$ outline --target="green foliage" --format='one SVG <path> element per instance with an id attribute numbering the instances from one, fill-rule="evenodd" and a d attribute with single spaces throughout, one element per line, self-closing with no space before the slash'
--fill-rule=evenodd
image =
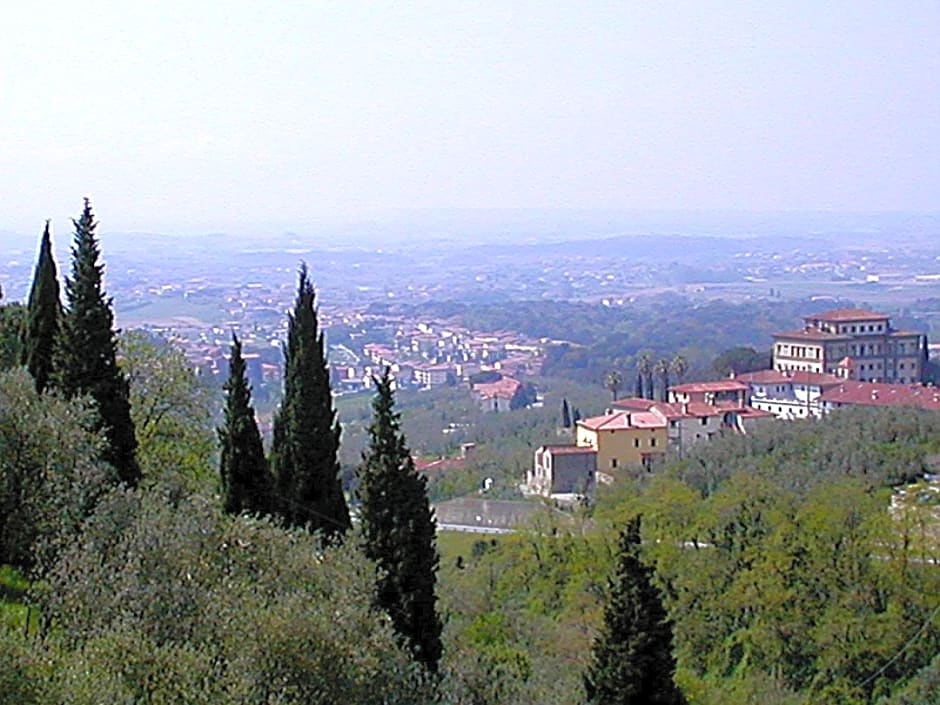
<path id="1" fill-rule="evenodd" d="M 456 560 L 451 549 L 441 567 L 442 612 L 449 615 L 444 632 L 445 652 L 443 671 L 455 691 L 474 695 L 469 702 L 490 703 L 548 703 L 556 705 L 578 702 L 584 697 L 580 673 L 587 666 L 594 626 L 600 621 L 603 579 L 612 557 L 605 536 L 599 533 L 575 534 L 573 525 L 560 526 L 542 522 L 530 531 L 491 539 L 467 538 Z M 449 538 L 444 546 L 453 546 Z"/>
<path id="2" fill-rule="evenodd" d="M 349 516 L 339 477 L 338 453 L 340 430 L 332 400 L 323 336 L 319 330 L 313 284 L 308 278 L 306 265 L 302 265 L 299 274 L 298 292 L 293 313 L 289 316 L 288 339 L 285 351 L 284 393 L 280 408 L 275 416 L 271 462 L 277 485 L 277 506 L 279 514 L 292 526 L 307 526 L 328 536 L 340 536 L 351 526 Z"/>
<path id="3" fill-rule="evenodd" d="M 241 352 L 242 348 L 237 336 L 233 333 L 228 380 L 225 385 L 226 401 L 223 426 L 218 429 L 218 436 L 221 447 L 220 474 L 223 497 L 223 506 L 226 512 L 237 514 L 243 512 L 262 514 L 270 512 L 273 493 L 273 479 L 270 475 L 254 410 L 251 401 L 251 387 L 247 380 L 245 364 Z"/>
<path id="4" fill-rule="evenodd" d="M 441 623 L 437 613 L 435 587 L 438 558 L 435 541 L 436 523 L 428 503 L 426 478 L 416 472 L 413 459 L 399 426 L 399 416 L 394 410 L 394 400 L 389 373 L 387 369 L 382 378 L 376 381 L 376 395 L 373 402 L 374 417 L 369 431 L 370 443 L 360 465 L 358 494 L 361 501 L 361 523 L 366 555 L 377 563 L 381 570 L 377 585 L 377 604 L 390 615 L 395 629 L 404 639 L 418 661 L 436 672 L 441 655 Z"/>
<path id="5" fill-rule="evenodd" d="M 114 466 L 121 481 L 132 487 L 140 482 L 141 471 L 136 458 L 137 439 L 131 417 L 128 382 L 116 363 L 117 340 L 113 328 L 112 301 L 103 293 L 103 265 L 99 264 L 99 248 L 95 233 L 96 224 L 89 201 L 86 197 L 83 212 L 78 220 L 73 220 L 75 231 L 70 278 L 66 278 L 66 296 L 68 305 L 63 317 L 56 348 L 54 385 L 68 397 L 88 395 L 94 400 L 100 418 L 95 428 L 104 432 L 107 442 L 103 450 L 103 458 Z"/>
<path id="6" fill-rule="evenodd" d="M 34 379 L 37 391 L 42 393 L 52 379 L 55 342 L 59 332 L 59 320 L 61 316 L 60 290 L 57 275 L 57 270 L 53 256 L 49 221 L 47 220 L 41 240 L 39 254 L 27 305 L 27 323 L 25 331 L 23 360 Z"/>
<path id="7" fill-rule="evenodd" d="M 0 638 L 0 705 L 39 705 L 43 702 L 41 694 L 42 672 L 36 656 L 32 651 L 29 644 L 19 634 L 9 633 Z"/>
<path id="8" fill-rule="evenodd" d="M 617 572 L 610 584 L 610 593 L 600 634 L 594 644 L 592 664 L 585 676 L 585 687 L 588 702 L 595 705 L 636 704 L 678 704 L 684 701 L 673 680 L 676 666 L 673 650 L 673 634 L 659 592 L 652 582 L 653 571 L 639 560 L 640 522 L 636 517 L 621 533 Z"/>
<path id="9" fill-rule="evenodd" d="M 721 442 L 695 446 L 684 459 L 672 465 L 669 471 L 705 495 L 709 494 L 735 473 L 757 474 L 772 479 L 782 487 L 800 492 L 845 476 L 858 477 L 873 486 L 889 486 L 916 479 L 923 473 L 925 456 L 940 450 L 940 415 L 916 409 L 881 409 L 857 407 L 837 410 L 822 420 L 807 420 L 768 424 L 746 435 L 726 437 Z"/>
<path id="10" fill-rule="evenodd" d="M 916 673 L 910 681 L 901 689 L 893 695 L 879 700 L 877 705 L 940 705 L 940 653 L 938 653 L 929 664 Z"/>
<path id="11" fill-rule="evenodd" d="M 54 666 L 49 683 L 49 702 L 90 703 L 105 702 L 292 703 L 418 703 L 430 700 L 428 689 L 395 638 L 389 622 L 371 609 L 375 567 L 352 546 L 323 548 L 316 538 L 303 531 L 285 531 L 261 519 L 225 515 L 212 499 L 196 496 L 170 501 L 154 489 L 117 490 L 102 500 L 80 536 L 62 555 L 36 593 L 39 604 L 50 625 L 45 640 L 34 644 Z"/>
<path id="12" fill-rule="evenodd" d="M 728 377 L 731 373 L 738 374 L 767 369 L 771 367 L 771 356 L 769 351 L 757 351 L 753 347 L 737 346 L 720 353 L 712 362 L 713 373 L 719 377 Z"/>
<path id="13" fill-rule="evenodd" d="M 23 334 L 26 324 L 26 309 L 19 302 L 9 304 L 0 304 L 0 370 L 10 369 L 21 364 L 24 349 L 23 344 Z"/>
<path id="14" fill-rule="evenodd" d="M 131 413 L 138 441 L 137 455 L 143 476 L 149 481 L 168 483 L 177 486 L 182 493 L 215 488 L 215 473 L 211 462 L 215 444 L 212 426 L 212 408 L 215 404 L 215 393 L 203 380 L 196 376 L 181 350 L 174 344 L 140 331 L 130 331 L 119 337 L 119 365 L 128 382 Z"/>
<path id="15" fill-rule="evenodd" d="M 101 445 L 101 439 L 85 430 L 93 423 L 94 412 L 79 401 L 68 401 L 48 395 L 37 395 L 33 381 L 23 369 L 0 374 L 0 563 L 10 563 L 26 569 L 48 565 L 66 539 L 75 532 L 108 482 L 114 479 L 113 470 L 95 460 Z"/>
<path id="16" fill-rule="evenodd" d="M 648 543 L 674 624 L 681 668 L 724 692 L 728 701 L 745 683 L 774 682 L 781 694 L 802 692 L 809 702 L 866 703 L 916 672 L 940 646 L 940 625 L 931 625 L 932 597 L 940 587 L 940 578 L 929 564 L 918 563 L 911 546 L 885 510 L 886 496 L 858 477 L 833 480 L 800 493 L 787 487 L 783 478 L 736 473 L 701 502 L 693 489 L 672 478 L 652 482 L 642 498 L 640 508 L 660 509 L 647 517 Z"/>

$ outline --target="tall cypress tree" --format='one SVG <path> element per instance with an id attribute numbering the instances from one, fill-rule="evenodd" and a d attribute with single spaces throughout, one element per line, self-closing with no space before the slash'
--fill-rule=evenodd
<path id="1" fill-rule="evenodd" d="M 224 387 L 226 394 L 226 403 L 223 426 L 218 429 L 221 450 L 220 471 L 225 512 L 236 514 L 242 512 L 269 513 L 272 491 L 272 483 L 263 449 L 262 441 L 251 400 L 251 388 L 246 375 L 246 368 L 242 353 L 242 344 L 233 332 L 228 379 Z"/>
<path id="2" fill-rule="evenodd" d="M 639 560 L 640 536 L 640 519 L 636 518 L 621 532 L 618 567 L 615 578 L 610 582 L 610 596 L 605 611 L 603 628 L 594 645 L 592 663 L 584 679 L 588 704 L 596 705 L 681 705 L 685 700 L 673 681 L 676 665 L 673 653 L 673 635 L 659 592 L 652 583 L 653 570 Z"/>
<path id="3" fill-rule="evenodd" d="M 441 636 L 442 625 L 436 610 L 435 582 L 439 558 L 436 549 L 436 524 L 427 497 L 426 478 L 418 474 L 399 424 L 399 415 L 395 412 L 391 381 L 387 368 L 382 378 L 376 381 L 377 393 L 373 401 L 373 420 L 369 430 L 369 445 L 358 471 L 359 483 L 358 495 L 361 500 L 361 519 L 366 554 L 383 569 L 377 585 L 377 604 L 390 615 L 394 626 L 417 660 L 435 672 L 442 653 Z"/>
<path id="4" fill-rule="evenodd" d="M 58 334 L 61 311 L 60 291 L 51 242 L 50 223 L 47 219 L 40 245 L 39 252 L 27 306 L 27 322 L 24 339 L 23 360 L 34 380 L 35 387 L 38 393 L 42 393 L 48 385 L 52 374 L 55 343 Z"/>
<path id="5" fill-rule="evenodd" d="M 275 417 L 271 460 L 277 488 L 276 508 L 288 524 L 322 532 L 328 537 L 340 536 L 351 526 L 347 507 L 339 478 L 338 452 L 340 431 L 332 401 L 323 335 L 319 330 L 314 288 L 308 277 L 306 265 L 300 267 L 298 291 L 293 313 L 289 316 L 288 339 L 285 347 L 284 392 L 280 408 Z"/>
<path id="6" fill-rule="evenodd" d="M 112 299 L 106 297 L 102 284 L 104 266 L 99 263 L 100 252 L 95 233 L 96 227 L 90 201 L 86 197 L 81 218 L 73 221 L 75 228 L 70 279 L 66 278 L 66 293 L 67 307 L 62 318 L 55 354 L 54 384 L 68 397 L 89 394 L 95 401 L 107 444 L 102 457 L 115 467 L 121 481 L 130 486 L 137 486 L 141 476 L 136 457 L 137 440 L 130 412 L 128 381 L 116 363 L 117 340 L 113 325 Z"/>

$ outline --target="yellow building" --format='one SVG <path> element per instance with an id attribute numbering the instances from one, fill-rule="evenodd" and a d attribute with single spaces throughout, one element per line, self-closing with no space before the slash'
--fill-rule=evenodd
<path id="1" fill-rule="evenodd" d="M 659 415 L 649 412 L 618 411 L 606 415 L 579 420 L 576 425 L 576 446 L 591 447 L 597 451 L 597 468 L 599 472 L 609 473 L 618 469 L 633 466 L 643 466 L 648 467 L 655 457 L 665 454 L 667 447 L 667 422 Z"/>

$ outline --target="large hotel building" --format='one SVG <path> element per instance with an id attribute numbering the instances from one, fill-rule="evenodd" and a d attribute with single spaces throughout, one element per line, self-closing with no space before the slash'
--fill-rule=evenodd
<path id="1" fill-rule="evenodd" d="M 844 378 L 861 381 L 915 384 L 921 381 L 923 363 L 924 335 L 920 333 L 894 330 L 887 315 L 852 308 L 833 310 L 805 317 L 802 330 L 774 334 L 773 368 L 781 372 L 802 371 L 834 374 Z"/>

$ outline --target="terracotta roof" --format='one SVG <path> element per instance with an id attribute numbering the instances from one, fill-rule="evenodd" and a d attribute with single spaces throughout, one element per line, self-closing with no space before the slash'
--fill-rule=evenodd
<path id="1" fill-rule="evenodd" d="M 639 397 L 628 397 L 611 402 L 611 408 L 633 411 L 649 411 L 653 406 L 657 406 L 659 402 Z"/>
<path id="2" fill-rule="evenodd" d="M 820 341 L 835 340 L 852 340 L 853 336 L 827 332 L 816 329 L 803 329 L 803 330 L 779 332 L 774 334 L 774 339 L 779 338 Z"/>
<path id="3" fill-rule="evenodd" d="M 665 421 L 660 415 L 650 412 L 637 412 L 630 415 L 630 421 L 635 428 L 665 428 Z"/>
<path id="4" fill-rule="evenodd" d="M 722 414 L 722 410 L 718 406 L 707 404 L 700 402 L 691 402 L 687 404 L 688 414 L 694 416 L 698 417 L 717 416 Z M 733 408 L 737 408 L 736 404 Z"/>
<path id="5" fill-rule="evenodd" d="M 767 411 L 757 409 L 749 406 L 745 406 L 731 411 L 737 415 L 746 418 L 771 418 L 776 416 L 774 413 Z"/>
<path id="6" fill-rule="evenodd" d="M 737 375 L 736 379 L 749 384 L 775 384 L 788 383 L 791 379 L 781 371 L 768 369 L 745 373 Z"/>
<path id="7" fill-rule="evenodd" d="M 674 385 L 669 388 L 671 392 L 686 393 L 718 392 L 735 391 L 747 391 L 747 385 L 735 379 L 728 379 L 719 381 L 692 383 Z"/>
<path id="8" fill-rule="evenodd" d="M 596 453 L 597 451 L 593 448 L 589 446 L 559 445 L 547 445 L 542 447 L 538 450 L 548 451 L 555 455 L 587 454 Z"/>
<path id="9" fill-rule="evenodd" d="M 801 371 L 793 371 L 789 373 L 789 377 L 792 382 L 798 384 L 817 386 L 823 387 L 828 386 L 833 386 L 842 383 L 844 380 L 834 375 L 823 373 L 799 370 Z"/>
<path id="10" fill-rule="evenodd" d="M 646 428 L 665 427 L 665 421 L 656 414 L 649 412 L 629 412 L 621 411 L 605 415 L 579 420 L 577 424 L 591 430 L 623 430 L 635 428 Z"/>
<path id="11" fill-rule="evenodd" d="M 478 383 L 473 386 L 473 391 L 480 395 L 482 399 L 503 398 L 511 399 L 522 385 L 519 381 L 509 377 L 504 377 L 497 381 L 490 383 Z"/>
<path id="12" fill-rule="evenodd" d="M 830 322 L 848 322 L 862 320 L 885 320 L 889 319 L 889 315 L 858 308 L 841 308 L 827 311 L 812 315 L 804 316 L 802 320 L 816 320 Z"/>
<path id="13" fill-rule="evenodd" d="M 940 411 L 940 388 L 915 385 L 904 385 L 884 383 L 847 381 L 826 391 L 820 397 L 820 401 L 834 404 L 899 407 L 915 407 L 931 410 Z"/>
<path id="14" fill-rule="evenodd" d="M 800 370 L 793 371 L 761 370 L 754 372 L 742 374 L 735 378 L 751 384 L 796 384 L 825 387 L 841 384 L 845 380 L 832 374 Z"/>

